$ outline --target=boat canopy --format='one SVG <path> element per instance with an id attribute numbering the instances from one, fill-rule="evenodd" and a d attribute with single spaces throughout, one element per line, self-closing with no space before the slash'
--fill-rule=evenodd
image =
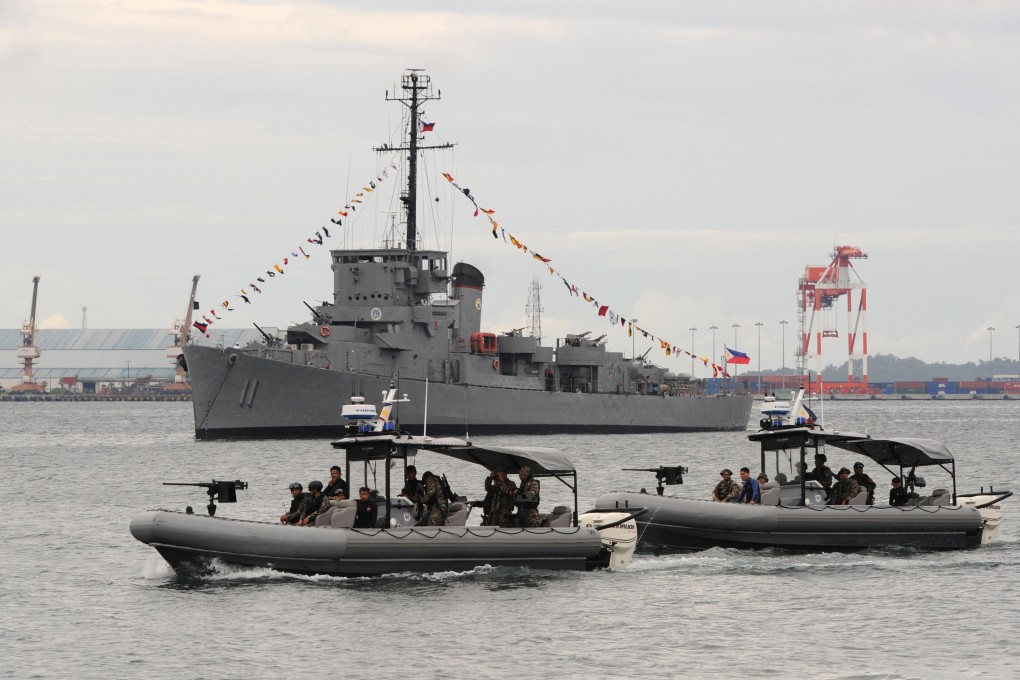
<path id="1" fill-rule="evenodd" d="M 816 428 L 802 427 L 782 428 L 759 431 L 748 436 L 749 440 L 760 442 L 763 451 L 778 451 L 796 449 L 805 446 L 815 447 L 826 444 L 839 445 L 836 443 L 851 440 L 866 440 L 868 436 L 860 433 L 821 430 Z"/>
<path id="2" fill-rule="evenodd" d="M 953 456 L 942 441 L 927 439 L 903 438 L 874 439 L 866 438 L 847 441 L 833 441 L 832 445 L 848 451 L 866 456 L 882 466 L 897 465 L 903 468 L 950 464 L 955 462 Z"/>
<path id="3" fill-rule="evenodd" d="M 503 469 L 509 474 L 516 473 L 524 466 L 529 466 L 535 476 L 575 475 L 576 469 L 566 455 L 557 449 L 540 447 L 480 446 L 463 439 L 453 438 L 436 438 L 402 435 L 394 433 L 375 436 L 353 436 L 333 442 L 334 447 L 346 450 L 348 460 L 355 461 L 375 460 L 410 455 L 419 450 L 430 451 L 480 465 L 490 470 Z M 397 448 L 405 450 L 398 453 Z"/>
<path id="4" fill-rule="evenodd" d="M 554 476 L 575 474 L 575 467 L 563 453 L 556 449 L 544 447 L 511 447 L 466 445 L 468 446 L 438 448 L 433 446 L 424 446 L 423 449 L 481 465 L 490 470 L 501 469 L 509 474 L 519 472 L 520 468 L 526 466 L 530 467 L 534 476 Z"/>

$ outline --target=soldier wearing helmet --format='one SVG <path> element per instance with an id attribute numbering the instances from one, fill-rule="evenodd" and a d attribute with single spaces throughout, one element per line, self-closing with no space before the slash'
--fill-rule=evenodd
<path id="1" fill-rule="evenodd" d="M 322 492 L 323 486 L 321 481 L 316 480 L 309 483 L 308 487 L 309 491 L 305 499 L 305 505 L 299 525 L 305 525 L 314 524 L 316 516 L 322 512 L 325 498 Z"/>
<path id="2" fill-rule="evenodd" d="M 306 498 L 303 492 L 303 486 L 296 482 L 289 485 L 292 497 L 289 511 L 280 516 L 280 522 L 284 524 L 297 524 L 303 516 Z"/>

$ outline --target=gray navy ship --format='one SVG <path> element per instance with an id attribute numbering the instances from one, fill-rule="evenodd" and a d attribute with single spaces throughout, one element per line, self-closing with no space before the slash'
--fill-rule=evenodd
<path id="1" fill-rule="evenodd" d="M 499 333 L 482 331 L 484 275 L 469 263 L 450 264 L 448 252 L 420 248 L 417 232 L 417 163 L 426 149 L 418 135 L 422 105 L 434 97 L 428 74 L 409 70 L 401 78 L 401 93 L 391 98 L 407 107 L 407 136 L 403 147 L 384 146 L 376 151 L 407 152 L 407 181 L 400 197 L 405 221 L 402 238 L 375 248 L 332 250 L 333 299 L 311 307 L 309 320 L 287 328 L 285 339 L 265 333 L 263 341 L 232 348 L 202 346 L 184 341 L 179 363 L 189 372 L 197 438 L 329 437 L 345 434 L 341 408 L 353 396 L 376 397 L 394 383 L 409 400 L 398 404 L 397 419 L 405 430 L 431 435 L 464 434 L 746 430 L 751 406 L 750 395 L 704 395 L 698 380 L 607 349 L 603 341 L 586 332 L 559 338 L 555 347 L 540 345 L 540 339 L 519 329 Z"/>

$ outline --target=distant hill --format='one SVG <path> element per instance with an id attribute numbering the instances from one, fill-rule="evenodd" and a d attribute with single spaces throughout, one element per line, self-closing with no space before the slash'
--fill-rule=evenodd
<path id="1" fill-rule="evenodd" d="M 868 377 L 870 382 L 925 381 L 935 378 L 944 378 L 951 381 L 987 379 L 992 376 L 1007 375 L 1020 375 L 1020 364 L 1017 360 L 1005 358 L 996 358 L 992 361 L 970 362 L 964 364 L 936 363 L 928 363 L 914 357 L 902 358 L 891 355 L 878 354 L 868 356 Z M 830 365 L 823 369 L 823 379 L 827 381 L 843 381 L 847 379 L 846 364 Z M 780 370 L 763 370 L 762 375 L 780 375 Z M 794 374 L 794 369 L 788 369 L 788 374 Z"/>

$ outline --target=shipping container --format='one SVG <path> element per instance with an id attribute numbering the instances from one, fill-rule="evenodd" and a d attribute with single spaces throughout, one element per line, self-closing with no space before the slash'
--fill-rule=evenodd
<path id="1" fill-rule="evenodd" d="M 898 381 L 894 383 L 894 385 L 897 392 L 903 392 L 907 389 L 914 389 L 924 391 L 926 385 L 924 381 Z"/>

